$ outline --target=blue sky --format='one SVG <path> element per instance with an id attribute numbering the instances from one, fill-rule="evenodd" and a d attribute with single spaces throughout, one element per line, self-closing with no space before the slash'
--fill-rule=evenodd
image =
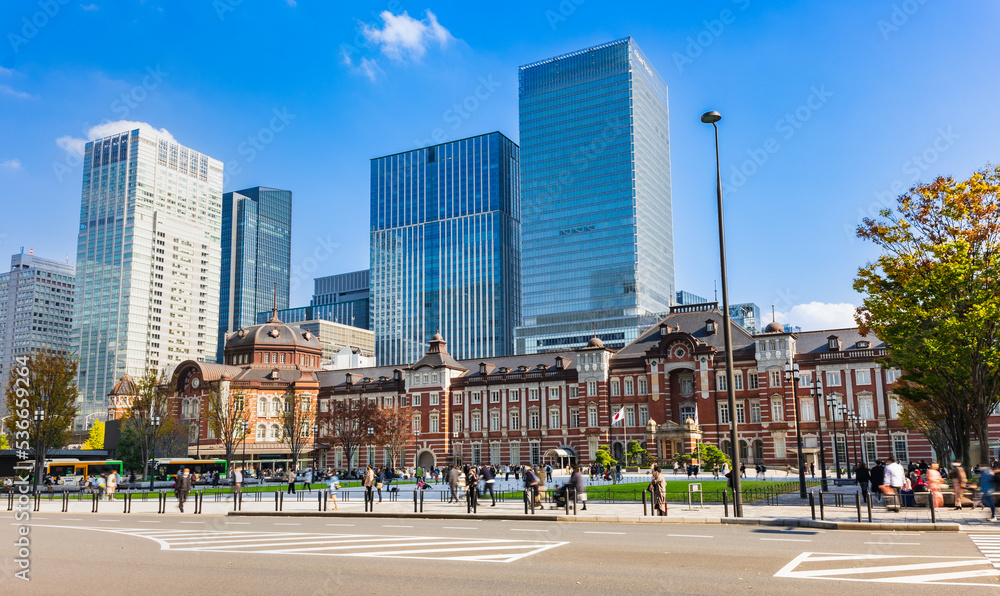
<path id="1" fill-rule="evenodd" d="M 427 144 L 498 130 L 518 141 L 517 66 L 631 34 L 668 84 L 677 286 L 710 298 L 718 276 L 712 128 L 699 122 L 702 111 L 720 110 L 731 299 L 777 308 L 780 319 L 809 328 L 850 324 L 850 307 L 861 299 L 850 287 L 857 268 L 877 253 L 852 235 L 856 224 L 915 182 L 943 174 L 964 177 L 996 159 L 1000 129 L 996 56 L 1000 55 L 1000 4 L 984 0 L 957 3 L 940 0 L 809 2 L 743 0 L 710 2 L 616 2 L 572 0 L 490 4 L 401 0 L 344 3 L 313 0 L 119 1 L 7 0 L 0 7 L 0 259 L 26 246 L 47 257 L 74 259 L 82 174 L 77 153 L 85 140 L 123 126 L 118 121 L 142 122 L 168 131 L 178 142 L 226 162 L 226 191 L 260 184 L 293 190 L 293 304 L 307 304 L 314 277 L 368 267 L 369 159 Z M 327 258 L 314 259 L 317 248 L 333 246 Z"/>

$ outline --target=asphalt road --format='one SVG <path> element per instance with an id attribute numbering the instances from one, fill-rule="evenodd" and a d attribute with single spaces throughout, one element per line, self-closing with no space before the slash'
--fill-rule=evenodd
<path id="1" fill-rule="evenodd" d="M 18 523 L 7 513 L 0 517 L 3 594 L 48 594 L 95 591 L 103 594 L 232 593 L 277 594 L 506 594 L 513 593 L 630 594 L 717 594 L 721 588 L 733 593 L 804 594 L 854 589 L 904 591 L 911 594 L 938 594 L 960 583 L 963 595 L 1000 593 L 1000 555 L 992 562 L 985 557 L 1000 547 L 1000 534 L 859 532 L 714 525 L 654 525 L 568 522 L 437 521 L 347 518 L 243 518 L 139 515 L 39 513 L 32 517 L 30 532 L 30 583 L 14 579 Z"/>

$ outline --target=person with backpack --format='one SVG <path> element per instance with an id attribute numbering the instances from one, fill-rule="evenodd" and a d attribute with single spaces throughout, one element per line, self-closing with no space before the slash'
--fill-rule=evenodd
<path id="1" fill-rule="evenodd" d="M 484 482 L 484 486 L 483 495 L 487 492 L 490 494 L 492 501 L 491 507 L 496 507 L 496 498 L 494 490 L 495 477 L 491 466 L 483 466 L 480 472 L 481 477 Z"/>
<path id="2" fill-rule="evenodd" d="M 178 499 L 178 508 L 182 514 L 184 511 L 184 504 L 191 489 L 193 484 L 193 479 L 188 468 L 184 468 L 182 472 L 177 475 L 175 493 Z"/>

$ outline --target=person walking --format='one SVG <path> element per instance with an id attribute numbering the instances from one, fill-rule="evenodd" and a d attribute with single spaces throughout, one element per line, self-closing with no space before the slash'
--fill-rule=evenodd
<path id="1" fill-rule="evenodd" d="M 118 485 L 119 478 L 116 471 L 113 471 L 109 473 L 107 481 L 107 492 L 109 501 L 114 499 L 114 495 Z"/>
<path id="2" fill-rule="evenodd" d="M 896 501 L 895 506 L 897 511 L 901 505 L 901 492 L 905 483 L 905 472 L 901 464 L 897 462 L 894 456 L 889 455 L 887 459 L 888 463 L 885 468 L 885 477 L 883 485 L 891 488 L 890 492 L 895 494 Z"/>
<path id="3" fill-rule="evenodd" d="M 311 467 L 306 470 L 304 477 L 304 481 L 306 489 L 307 487 L 308 494 L 311 494 L 311 485 L 313 481 L 313 477 L 314 475 Z"/>
<path id="4" fill-rule="evenodd" d="M 492 501 L 491 507 L 496 507 L 496 499 L 494 489 L 495 477 L 492 468 L 489 466 L 483 466 L 480 472 L 481 477 L 484 482 L 484 487 L 483 494 L 489 493 Z"/>
<path id="5" fill-rule="evenodd" d="M 868 502 L 869 495 L 868 490 L 871 479 L 871 475 L 870 471 L 864 462 L 858 462 L 855 472 L 855 484 L 859 486 L 864 504 Z"/>
<path id="6" fill-rule="evenodd" d="M 586 488 L 583 475 L 580 470 L 579 465 L 572 465 L 572 471 L 568 485 L 575 491 L 575 499 L 582 503 L 581 511 L 586 511 L 586 503 L 587 499 Z"/>
<path id="7" fill-rule="evenodd" d="M 932 462 L 929 467 L 926 474 L 926 480 L 932 501 L 935 508 L 943 507 L 944 503 L 943 499 L 942 488 L 944 483 L 940 471 L 940 465 L 936 462 Z"/>
<path id="8" fill-rule="evenodd" d="M 340 489 L 339 477 L 334 474 L 329 476 L 328 490 L 329 496 L 333 501 L 335 511 L 338 507 L 335 490 Z"/>
<path id="9" fill-rule="evenodd" d="M 457 503 L 459 502 L 458 493 L 458 481 L 460 472 L 457 466 L 452 465 L 449 468 L 447 480 L 449 485 L 450 493 L 449 503 L 453 502 Z"/>
<path id="10" fill-rule="evenodd" d="M 184 504 L 192 487 L 193 481 L 189 468 L 184 468 L 181 472 L 177 474 L 175 492 L 178 499 L 178 508 L 182 514 L 184 511 Z"/>
<path id="11" fill-rule="evenodd" d="M 237 466 L 234 470 L 232 480 L 233 488 L 233 492 L 234 498 L 238 498 L 241 493 L 241 489 L 243 481 L 243 475 L 242 466 Z"/>
<path id="12" fill-rule="evenodd" d="M 746 467 L 744 463 L 741 463 L 740 470 L 739 469 L 740 477 L 742 478 L 746 478 Z"/>
<path id="13" fill-rule="evenodd" d="M 885 476 L 885 468 L 882 460 L 876 460 L 876 465 L 870 469 L 870 484 L 871 488 L 870 492 L 876 500 L 881 502 L 882 496 L 881 486 L 883 485 Z"/>
<path id="14" fill-rule="evenodd" d="M 961 510 L 964 498 L 964 491 L 967 480 L 967 476 L 961 461 L 955 461 L 952 465 L 952 469 L 949 475 L 951 480 L 954 494 L 954 510 Z"/>
<path id="15" fill-rule="evenodd" d="M 287 490 L 287 494 L 295 494 L 296 492 L 295 488 L 296 474 L 294 469 L 290 466 L 289 470 L 286 473 L 288 485 Z"/>
<path id="16" fill-rule="evenodd" d="M 526 465 L 523 469 L 522 474 L 525 488 L 536 507 L 540 507 L 539 490 L 540 478 L 534 471 L 530 465 Z"/>
<path id="17" fill-rule="evenodd" d="M 667 516 L 667 507 L 665 497 L 666 482 L 662 475 L 658 464 L 653 464 L 652 469 L 652 478 L 646 490 L 652 493 L 651 499 L 653 512 L 654 510 L 658 516 Z"/>
<path id="18" fill-rule="evenodd" d="M 129 487 L 128 489 L 131 493 L 135 488 L 136 479 L 135 472 L 130 470 L 130 474 L 128 480 Z"/>
<path id="19" fill-rule="evenodd" d="M 551 483 L 553 479 L 552 472 L 552 468 L 550 464 L 547 464 L 545 468 L 546 478 L 546 484 L 547 484 Z"/>
<path id="20" fill-rule="evenodd" d="M 996 497 L 998 477 L 997 474 L 1000 473 L 1000 467 L 994 466 L 991 470 L 991 466 L 983 465 L 980 477 L 980 488 L 982 492 L 982 501 L 984 506 L 990 509 L 990 516 L 988 521 L 992 522 L 996 522 Z"/>
<path id="21" fill-rule="evenodd" d="M 363 478 L 363 486 L 365 490 L 365 500 L 374 504 L 374 495 L 373 490 L 375 482 L 375 474 L 372 466 L 368 463 Z"/>
<path id="22" fill-rule="evenodd" d="M 383 489 L 386 474 L 384 469 L 380 469 L 376 475 L 375 482 L 375 486 L 378 496 L 378 503 L 382 503 L 382 487 Z M 422 481 L 421 478 L 418 482 Z"/>

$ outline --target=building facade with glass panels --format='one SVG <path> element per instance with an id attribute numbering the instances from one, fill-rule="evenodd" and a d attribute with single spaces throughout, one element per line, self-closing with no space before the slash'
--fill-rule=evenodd
<path id="1" fill-rule="evenodd" d="M 523 325 L 517 331 L 517 353 L 534 353 L 582 347 L 596 334 L 610 348 L 619 348 L 636 339 L 643 328 L 668 311 L 675 294 L 667 87 L 631 37 L 520 67 L 519 76 L 519 104 L 522 177 L 522 303 Z"/>
<path id="2" fill-rule="evenodd" d="M 414 362 L 426 352 L 428 343 L 436 332 L 448 335 L 455 357 L 472 358 L 507 355 L 513 352 L 513 332 L 520 319 L 520 197 L 518 145 L 496 132 L 379 158 L 371 160 L 371 307 L 376 356 L 380 366 Z"/>
<path id="3" fill-rule="evenodd" d="M 258 312 L 272 309 L 275 303 L 280 310 L 288 307 L 290 286 L 290 244 L 292 201 L 292 191 L 263 187 L 255 187 L 223 194 L 221 270 L 217 361 L 222 362 L 226 334 L 257 323 L 256 316 Z"/>
<path id="4" fill-rule="evenodd" d="M 16 358 L 28 355 L 37 350 L 45 350 L 64 355 L 72 353 L 72 324 L 75 290 L 75 268 L 72 264 L 34 256 L 33 251 L 26 254 L 22 252 L 11 256 L 11 271 L 0 274 L 0 398 L 5 394 L 10 370 L 16 366 Z M 6 416 L 5 400 L 0 399 L 0 416 Z"/>
<path id="5" fill-rule="evenodd" d="M 80 416 L 107 411 L 106 396 L 123 373 L 139 379 L 148 368 L 161 369 L 184 360 L 215 361 L 218 329 L 223 163 L 177 143 L 171 138 L 142 127 L 88 142 L 85 147 L 76 275 L 74 338 L 80 359 L 78 386 L 81 395 Z"/>

